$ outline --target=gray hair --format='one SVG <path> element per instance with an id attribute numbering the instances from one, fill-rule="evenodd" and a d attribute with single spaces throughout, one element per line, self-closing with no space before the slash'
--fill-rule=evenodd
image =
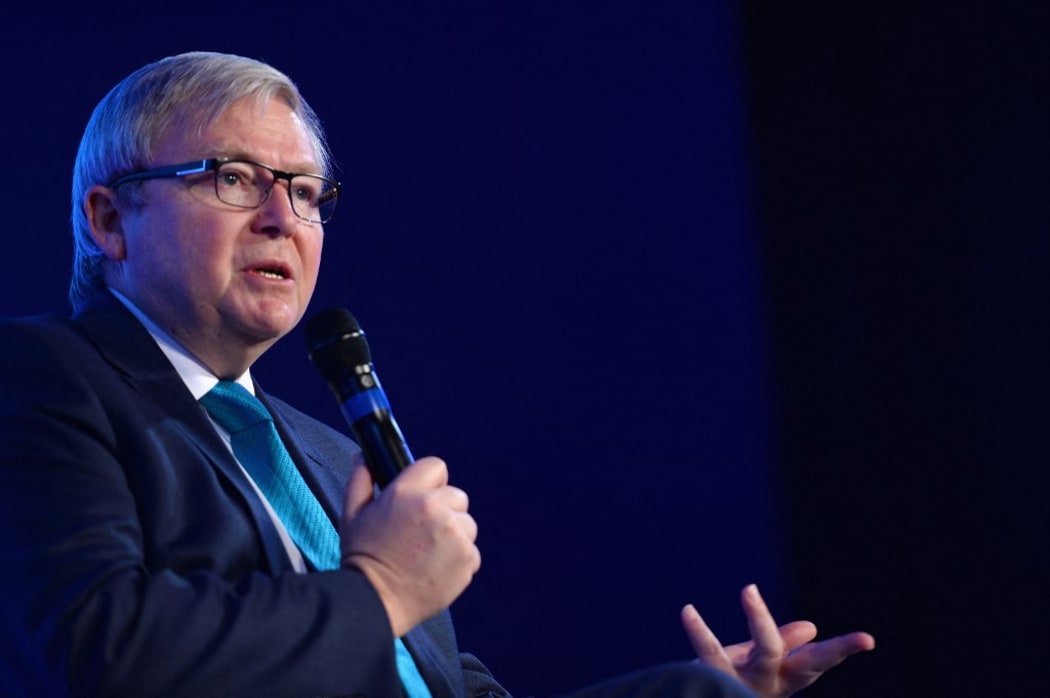
<path id="1" fill-rule="evenodd" d="M 98 184 L 106 185 L 118 176 L 149 166 L 154 147 L 174 127 L 195 125 L 201 132 L 209 127 L 235 102 L 250 97 L 261 103 L 281 99 L 303 120 L 313 144 L 322 173 L 331 176 L 332 158 L 319 119 L 289 77 L 263 62 L 235 55 L 207 52 L 191 52 L 164 58 L 138 69 L 115 86 L 99 103 L 91 115 L 80 143 L 73 171 L 71 223 L 74 241 L 73 269 L 69 297 L 74 309 L 78 309 L 95 290 L 104 286 L 102 278 L 103 253 L 94 240 L 84 206 L 84 200 L 89 187 Z"/>

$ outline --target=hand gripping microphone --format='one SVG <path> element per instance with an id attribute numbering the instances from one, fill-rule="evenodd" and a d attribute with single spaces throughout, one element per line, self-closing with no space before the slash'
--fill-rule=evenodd
<path id="1" fill-rule="evenodd" d="M 322 312 L 308 321 L 305 328 L 309 357 L 333 391 L 364 455 L 368 467 L 376 483 L 382 488 L 414 460 L 391 413 L 390 406 L 373 367 L 370 352 L 364 332 L 350 312 L 344 309 L 334 308 Z"/>

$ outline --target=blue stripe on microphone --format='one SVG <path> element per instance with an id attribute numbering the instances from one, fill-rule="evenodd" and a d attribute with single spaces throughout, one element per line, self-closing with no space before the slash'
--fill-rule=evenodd
<path id="1" fill-rule="evenodd" d="M 384 392 L 380 389 L 374 388 L 353 395 L 342 404 L 343 414 L 352 421 L 379 411 L 391 409 Z"/>

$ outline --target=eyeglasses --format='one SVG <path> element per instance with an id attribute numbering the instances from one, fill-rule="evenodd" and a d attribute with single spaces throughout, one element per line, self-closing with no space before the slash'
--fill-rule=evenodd
<path id="1" fill-rule="evenodd" d="M 214 171 L 215 194 L 221 202 L 240 208 L 254 209 L 263 205 L 271 196 L 277 180 L 288 181 L 288 194 L 293 212 L 300 218 L 312 223 L 326 223 L 331 219 L 339 199 L 341 184 L 322 175 L 284 172 L 254 161 L 228 158 L 211 158 L 176 165 L 143 170 L 118 177 L 108 185 L 112 189 L 131 182 L 163 178 L 180 177 Z"/>

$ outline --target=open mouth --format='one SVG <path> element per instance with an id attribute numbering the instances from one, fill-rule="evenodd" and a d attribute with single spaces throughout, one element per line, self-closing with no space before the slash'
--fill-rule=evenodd
<path id="1" fill-rule="evenodd" d="M 266 265 L 262 266 L 251 268 L 251 273 L 266 278 L 276 280 L 282 280 L 289 279 L 291 275 L 288 269 L 282 266 L 274 265 Z"/>

